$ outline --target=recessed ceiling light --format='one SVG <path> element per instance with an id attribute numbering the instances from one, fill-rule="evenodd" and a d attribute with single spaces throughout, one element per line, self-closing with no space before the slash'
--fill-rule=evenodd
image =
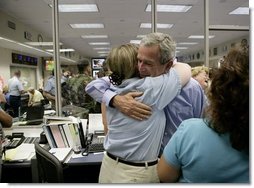
<path id="1" fill-rule="evenodd" d="M 24 42 L 27 44 L 33 46 L 53 46 L 53 42 Z M 59 45 L 62 45 L 62 43 L 59 43 Z"/>
<path id="2" fill-rule="evenodd" d="M 147 35 L 137 35 L 137 38 L 143 38 Z"/>
<path id="3" fill-rule="evenodd" d="M 81 37 L 85 39 L 90 38 L 108 38 L 108 36 L 106 35 L 82 35 Z"/>
<path id="4" fill-rule="evenodd" d="M 98 54 L 108 54 L 110 52 L 108 51 L 97 51 Z"/>
<path id="5" fill-rule="evenodd" d="M 195 45 L 199 43 L 196 42 L 179 42 L 181 43 L 177 43 L 177 45 Z"/>
<path id="6" fill-rule="evenodd" d="M 160 5 L 158 4 L 156 8 L 157 8 L 157 12 L 186 12 L 193 6 L 183 5 Z M 146 12 L 151 12 L 151 4 L 148 4 L 146 8 Z"/>
<path id="7" fill-rule="evenodd" d="M 99 54 L 99 57 L 105 57 L 109 54 Z"/>
<path id="8" fill-rule="evenodd" d="M 209 30 L 239 30 L 237 31 L 244 30 L 249 30 L 249 26 L 245 26 L 233 25 L 209 25 Z"/>
<path id="9" fill-rule="evenodd" d="M 238 8 L 234 10 L 229 13 L 230 15 L 234 14 L 232 15 L 249 15 L 249 8 L 247 7 L 238 7 Z"/>
<path id="10" fill-rule="evenodd" d="M 198 39 L 204 39 L 204 35 L 192 35 L 187 38 Z M 214 35 L 211 35 L 210 34 L 209 39 L 214 38 Z"/>
<path id="11" fill-rule="evenodd" d="M 183 50 L 184 49 L 188 49 L 188 47 L 177 47 L 175 48 L 179 50 L 182 49 Z"/>
<path id="12" fill-rule="evenodd" d="M 73 49 L 61 49 L 58 51 L 63 52 L 67 52 L 76 51 Z M 52 52 L 53 52 L 53 49 L 48 49 L 45 51 Z"/>
<path id="13" fill-rule="evenodd" d="M 98 8 L 96 4 L 61 4 L 57 7 L 59 7 L 59 12 L 98 12 Z"/>
<path id="14" fill-rule="evenodd" d="M 164 29 L 169 29 L 174 25 L 172 24 L 164 24 L 158 23 L 157 26 L 157 28 Z M 151 23 L 141 23 L 140 28 L 151 28 Z"/>
<path id="15" fill-rule="evenodd" d="M 131 40 L 130 43 L 135 44 L 140 44 L 141 40 Z"/>
<path id="16" fill-rule="evenodd" d="M 99 47 L 95 48 L 92 49 L 96 50 L 110 50 L 110 48 L 108 47 Z"/>
<path id="17" fill-rule="evenodd" d="M 71 24 L 69 25 L 73 28 L 104 28 L 104 24 L 96 23 L 91 23 L 89 24 Z"/>
<path id="18" fill-rule="evenodd" d="M 110 45 L 110 43 L 108 42 L 93 42 L 89 43 L 89 45 Z"/>

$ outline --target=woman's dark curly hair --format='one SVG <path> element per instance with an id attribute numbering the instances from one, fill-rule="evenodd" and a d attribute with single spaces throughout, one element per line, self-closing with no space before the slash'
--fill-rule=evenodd
<path id="1" fill-rule="evenodd" d="M 226 133 L 230 133 L 230 140 L 232 147 L 240 151 L 249 151 L 249 56 L 248 51 L 238 48 L 240 49 L 232 49 L 228 54 L 225 59 L 223 63 L 221 63 L 221 67 L 214 71 L 210 88 L 210 90 L 208 93 L 208 97 L 210 101 L 210 105 L 207 110 L 206 114 L 207 113 L 209 121 L 209 126 L 213 129 L 220 134 Z"/>

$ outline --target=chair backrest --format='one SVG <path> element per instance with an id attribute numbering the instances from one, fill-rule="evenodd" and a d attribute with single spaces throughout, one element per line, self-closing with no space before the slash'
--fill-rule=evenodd
<path id="1" fill-rule="evenodd" d="M 34 143 L 35 147 L 36 157 L 37 161 L 39 177 L 42 183 L 62 183 L 64 182 L 63 173 L 63 167 L 61 162 L 52 154 L 46 149 L 41 146 L 38 142 L 37 142 Z"/>

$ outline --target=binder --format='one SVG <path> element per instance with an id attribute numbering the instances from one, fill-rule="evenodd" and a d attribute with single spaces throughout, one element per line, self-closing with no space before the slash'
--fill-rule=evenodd
<path id="1" fill-rule="evenodd" d="M 68 147 L 73 148 L 86 148 L 86 135 L 88 133 L 88 128 L 87 119 L 83 119 L 81 120 L 78 118 L 68 118 L 68 121 L 66 117 L 65 119 L 64 117 L 63 122 L 59 116 L 59 118 L 53 117 L 52 120 L 49 118 L 44 122 L 48 122 L 49 123 L 43 125 L 43 129 L 47 138 L 48 141 L 51 148 L 64 148 Z M 84 131 L 86 131 L 86 134 L 85 133 Z"/>
<path id="2" fill-rule="evenodd" d="M 81 146 L 82 148 L 86 148 L 86 140 L 83 128 L 82 121 L 81 123 L 80 119 L 78 119 L 78 123 L 79 121 L 78 126 L 79 135 Z"/>
<path id="3" fill-rule="evenodd" d="M 70 131 L 69 126 L 68 124 L 63 124 L 62 126 L 64 130 L 64 134 L 65 132 L 66 137 L 69 147 L 73 148 L 74 146 L 74 144 L 72 136 Z"/>
<path id="4" fill-rule="evenodd" d="M 56 144 L 58 148 L 64 148 L 65 146 L 62 136 L 60 132 L 60 130 L 58 126 L 59 125 L 50 125 L 50 128 L 53 136 L 55 140 Z"/>
<path id="5" fill-rule="evenodd" d="M 58 125 L 62 138 L 64 142 L 65 147 L 70 147 L 68 143 L 66 135 L 63 128 L 63 125 Z"/>
<path id="6" fill-rule="evenodd" d="M 43 125 L 42 127 L 48 142 L 51 148 L 56 148 L 57 146 L 55 142 L 55 140 L 53 136 L 49 126 L 47 125 Z"/>

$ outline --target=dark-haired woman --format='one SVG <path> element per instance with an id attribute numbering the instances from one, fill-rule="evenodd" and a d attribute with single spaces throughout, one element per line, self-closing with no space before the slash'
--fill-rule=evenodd
<path id="1" fill-rule="evenodd" d="M 201 183 L 250 183 L 249 170 L 249 56 L 248 52 L 243 49 L 233 49 L 228 54 L 218 70 L 214 71 L 208 97 L 210 104 L 207 110 L 205 119 L 191 119 L 183 121 L 176 132 L 166 146 L 158 165 L 158 171 L 159 177 L 162 182 L 178 182 Z"/>

